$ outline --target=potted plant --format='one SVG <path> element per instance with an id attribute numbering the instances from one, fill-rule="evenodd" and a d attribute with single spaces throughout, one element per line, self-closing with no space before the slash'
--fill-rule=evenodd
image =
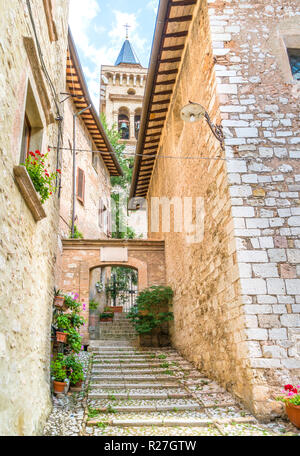
<path id="1" fill-rule="evenodd" d="M 136 300 L 136 304 L 132 307 L 127 316 L 132 322 L 136 331 L 139 336 L 139 342 L 141 346 L 154 346 L 152 347 L 166 346 L 170 344 L 169 337 L 169 321 L 174 320 L 173 312 L 169 311 L 172 305 L 173 292 L 170 287 L 162 286 L 152 286 L 140 292 Z"/>
<path id="2" fill-rule="evenodd" d="M 56 332 L 56 340 L 59 342 L 67 343 L 68 332 L 70 329 L 70 320 L 68 316 L 64 314 L 62 314 L 57 316 L 56 321 L 56 322 L 58 329 Z"/>
<path id="3" fill-rule="evenodd" d="M 289 419 L 296 427 L 300 429 L 300 384 L 296 387 L 290 384 L 284 386 L 284 391 L 285 396 L 280 396 L 275 399 L 285 403 L 285 408 Z"/>
<path id="4" fill-rule="evenodd" d="M 64 355 L 60 353 L 58 353 L 56 359 L 51 364 L 51 371 L 54 378 L 53 384 L 54 392 L 57 393 L 64 393 L 65 389 L 67 385 L 66 379 L 67 379 L 66 365 L 66 361 Z"/>
<path id="5" fill-rule="evenodd" d="M 100 322 L 111 322 L 113 321 L 114 313 L 110 312 L 105 312 L 100 314 Z"/>
<path id="6" fill-rule="evenodd" d="M 123 306 L 111 306 L 110 308 L 109 306 L 109 311 L 113 313 L 122 313 L 123 311 Z"/>
<path id="7" fill-rule="evenodd" d="M 82 383 L 84 379 L 83 367 L 82 364 L 78 358 L 73 355 L 75 354 L 70 354 L 72 355 L 67 356 L 66 361 L 67 370 L 68 374 L 68 377 L 70 381 L 70 389 L 74 391 L 78 391 L 78 389 L 81 389 Z"/>
<path id="8" fill-rule="evenodd" d="M 65 298 L 63 294 L 62 295 L 60 290 L 58 290 L 54 289 L 55 294 L 54 299 L 54 305 L 57 309 L 64 310 L 65 308 L 65 304 L 64 306 L 65 300 Z"/>

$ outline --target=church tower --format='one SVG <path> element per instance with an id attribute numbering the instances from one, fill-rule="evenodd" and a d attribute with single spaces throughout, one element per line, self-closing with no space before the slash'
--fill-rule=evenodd
<path id="1" fill-rule="evenodd" d="M 101 71 L 100 112 L 105 114 L 109 127 L 116 124 L 122 137 L 122 141 L 126 144 L 126 151 L 134 152 L 139 131 L 143 99 L 144 95 L 146 79 L 148 70 L 147 68 L 143 68 L 128 38 L 128 25 L 127 28 L 126 38 L 114 66 L 101 65 Z"/>

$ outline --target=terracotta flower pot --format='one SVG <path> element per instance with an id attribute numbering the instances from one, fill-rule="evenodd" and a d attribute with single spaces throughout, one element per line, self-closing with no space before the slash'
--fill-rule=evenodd
<path id="1" fill-rule="evenodd" d="M 63 382 L 53 381 L 54 392 L 57 393 L 64 393 L 65 388 L 67 385 L 67 383 Z"/>
<path id="2" fill-rule="evenodd" d="M 291 423 L 295 425 L 296 427 L 300 429 L 300 406 L 298 406 L 288 403 L 286 403 L 286 412 Z"/>
<path id="3" fill-rule="evenodd" d="M 70 390 L 72 391 L 76 391 L 81 390 L 83 381 L 82 380 L 78 382 L 74 385 L 70 385 Z"/>
<path id="4" fill-rule="evenodd" d="M 113 318 L 100 318 L 100 322 L 113 322 Z"/>
<path id="5" fill-rule="evenodd" d="M 57 331 L 56 334 L 56 338 L 57 342 L 61 342 L 65 343 L 67 342 L 67 338 L 68 334 L 64 332 Z"/>
<path id="6" fill-rule="evenodd" d="M 123 311 L 123 306 L 113 306 L 111 307 L 110 308 L 110 312 L 118 313 L 122 313 Z"/>
<path id="7" fill-rule="evenodd" d="M 62 296 L 55 296 L 54 301 L 55 308 L 56 307 L 60 309 L 63 309 L 65 307 L 64 304 L 65 298 Z"/>

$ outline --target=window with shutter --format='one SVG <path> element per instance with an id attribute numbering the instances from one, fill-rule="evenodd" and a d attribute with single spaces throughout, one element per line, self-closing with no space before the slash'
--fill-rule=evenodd
<path id="1" fill-rule="evenodd" d="M 85 176 L 84 171 L 80 168 L 78 168 L 77 175 L 77 199 L 83 204 L 84 204 L 85 188 Z"/>

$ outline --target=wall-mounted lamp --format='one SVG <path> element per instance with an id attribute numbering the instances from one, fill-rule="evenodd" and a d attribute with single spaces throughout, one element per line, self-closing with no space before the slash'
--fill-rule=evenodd
<path id="1" fill-rule="evenodd" d="M 204 107 L 198 103 L 196 103 L 189 101 L 189 104 L 183 107 L 180 112 L 182 120 L 192 123 L 201 120 L 203 117 L 206 120 L 212 132 L 221 144 L 221 145 L 224 150 L 224 136 L 222 126 L 213 124 L 211 121 L 208 113 Z"/>

